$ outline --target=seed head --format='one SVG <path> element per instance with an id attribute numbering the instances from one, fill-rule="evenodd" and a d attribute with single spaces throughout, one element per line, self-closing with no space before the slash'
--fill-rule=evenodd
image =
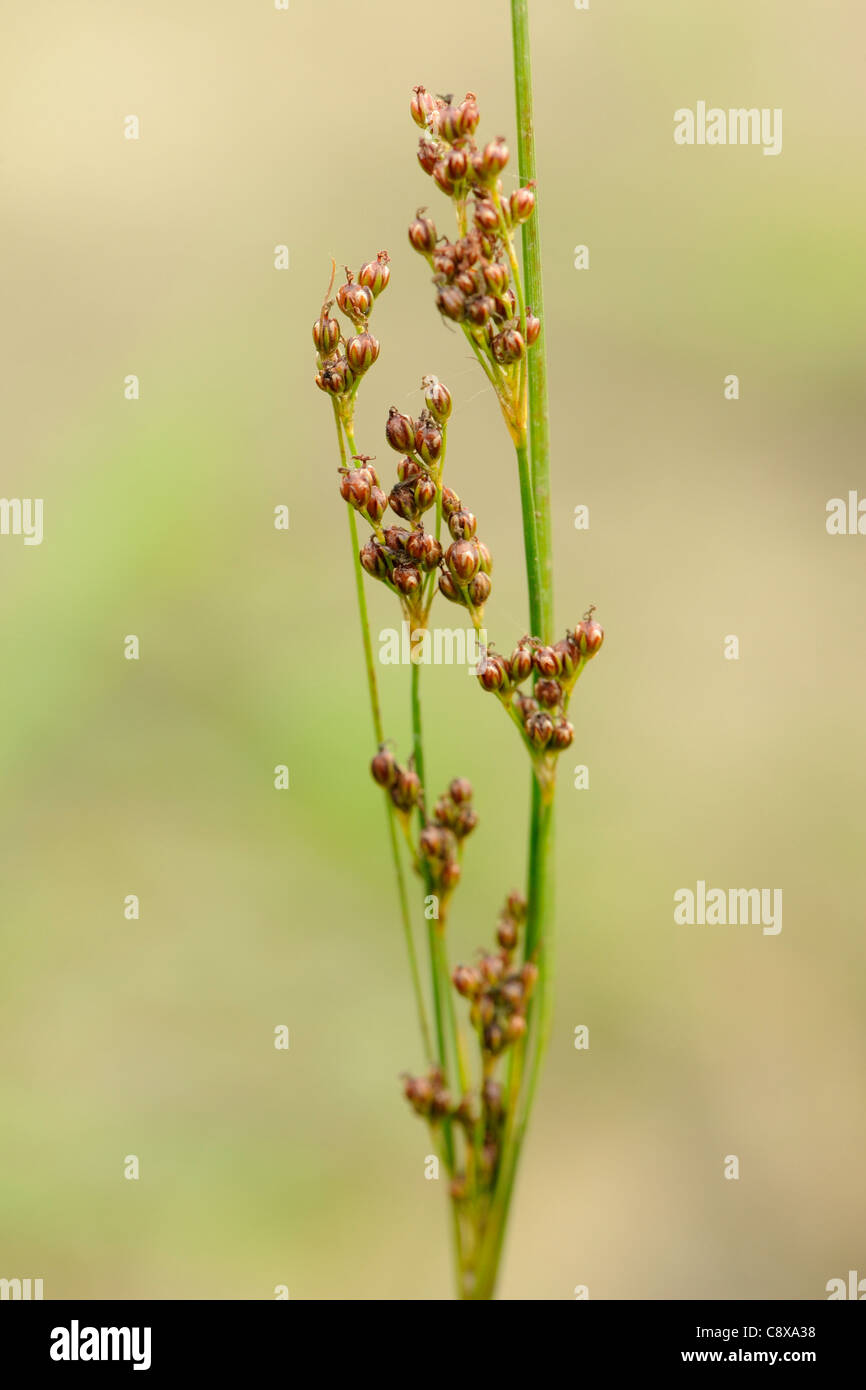
<path id="1" fill-rule="evenodd" d="M 375 299 L 387 287 L 391 274 L 389 262 L 390 258 L 386 251 L 379 251 L 376 260 L 365 263 L 360 269 L 358 278 L 359 284 L 369 289 Z"/>

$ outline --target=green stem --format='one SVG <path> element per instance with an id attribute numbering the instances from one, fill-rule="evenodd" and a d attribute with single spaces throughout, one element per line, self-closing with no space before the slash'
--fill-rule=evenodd
<path id="1" fill-rule="evenodd" d="M 385 806 L 401 916 L 420 1027 L 426 1058 L 433 1060 L 433 1048 L 412 930 L 407 889 L 396 831 L 396 810 L 386 797 Z M 362 632 L 369 695 L 376 741 L 380 746 L 384 741 L 383 728 L 362 567 L 360 563 L 357 525 L 354 509 L 347 503 L 351 544 L 360 624 Z M 334 409 L 341 461 L 345 466 L 346 450 L 339 414 L 336 405 Z"/>
<path id="2" fill-rule="evenodd" d="M 536 525 L 536 513 L 534 508 L 530 461 L 525 439 L 523 443 L 515 445 L 517 457 L 520 487 L 520 495 L 530 616 L 530 630 L 532 635 L 541 636 L 543 627 L 543 612 L 541 600 L 542 578 L 542 569 Z"/>
<path id="3" fill-rule="evenodd" d="M 533 490 L 539 549 L 542 567 L 542 625 L 538 634 L 547 643 L 553 639 L 553 596 L 549 424 L 545 322 L 539 218 L 537 208 L 534 215 L 522 224 L 523 254 L 526 300 L 541 323 L 540 336 L 528 354 L 528 373 L 529 411 Z M 512 24 L 520 180 L 525 184 L 536 179 L 535 143 L 529 31 L 528 0 L 511 0 Z"/>

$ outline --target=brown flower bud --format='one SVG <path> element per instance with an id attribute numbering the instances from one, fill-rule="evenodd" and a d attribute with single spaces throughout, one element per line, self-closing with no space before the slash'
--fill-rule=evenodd
<path id="1" fill-rule="evenodd" d="M 419 851 L 424 859 L 435 860 L 443 860 L 448 857 L 451 842 L 447 831 L 438 825 L 428 824 L 422 830 L 419 837 Z"/>
<path id="2" fill-rule="evenodd" d="M 398 769 L 394 756 L 389 750 L 382 746 L 372 760 L 370 766 L 371 774 L 378 785 L 385 789 L 389 789 L 397 779 Z"/>
<path id="3" fill-rule="evenodd" d="M 535 688 L 535 697 L 541 706 L 550 709 L 556 708 L 561 702 L 563 694 L 562 689 L 558 681 L 554 679 L 545 678 L 537 681 Z"/>
<path id="4" fill-rule="evenodd" d="M 506 901 L 506 912 L 510 915 L 519 926 L 526 920 L 528 904 L 524 895 L 517 890 L 512 890 Z"/>
<path id="5" fill-rule="evenodd" d="M 523 1005 L 525 992 L 521 975 L 511 974 L 505 981 L 501 987 L 500 992 L 502 999 L 511 1010 L 518 1009 Z"/>
<path id="6" fill-rule="evenodd" d="M 528 677 L 531 672 L 533 664 L 532 652 L 530 648 L 519 644 L 510 656 L 509 668 L 512 681 L 517 685 Z"/>
<path id="7" fill-rule="evenodd" d="M 431 1113 L 433 1101 L 433 1088 L 428 1078 L 414 1078 L 408 1075 L 404 1082 L 404 1095 L 418 1115 L 426 1116 Z"/>
<path id="8" fill-rule="evenodd" d="M 567 677 L 573 676 L 580 658 L 579 649 L 570 637 L 557 641 L 554 645 L 554 650 L 557 654 L 560 662 L 562 674 Z"/>
<path id="9" fill-rule="evenodd" d="M 537 713 L 531 715 L 525 726 L 526 732 L 531 742 L 540 749 L 546 747 L 552 737 L 554 726 L 550 715 L 542 710 Z"/>
<path id="10" fill-rule="evenodd" d="M 530 716 L 536 713 L 539 707 L 537 702 L 532 697 L 520 694 L 515 697 L 514 705 L 521 718 L 525 723 L 529 720 Z"/>
<path id="11" fill-rule="evenodd" d="M 431 534 L 419 528 L 412 532 L 406 544 L 406 549 L 409 556 L 427 570 L 432 570 L 437 567 L 442 557 L 442 548 L 440 542 Z"/>
<path id="12" fill-rule="evenodd" d="M 448 524 L 452 537 L 456 540 L 471 539 L 475 534 L 477 527 L 477 521 L 474 515 L 466 509 L 460 508 L 452 513 L 448 519 Z"/>
<path id="13" fill-rule="evenodd" d="M 486 544 L 482 541 L 476 540 L 479 554 L 480 564 L 480 568 L 483 573 L 487 575 L 492 574 L 493 563 L 491 554 Z"/>
<path id="14" fill-rule="evenodd" d="M 486 284 L 493 295 L 502 295 L 507 290 L 509 283 L 509 274 L 508 269 L 503 263 L 487 261 L 483 271 Z"/>
<path id="15" fill-rule="evenodd" d="M 436 246 L 437 236 L 434 222 L 429 218 L 422 216 L 423 210 L 419 210 L 414 221 L 409 226 L 408 233 L 410 242 L 414 249 L 421 254 L 430 255 Z"/>
<path id="16" fill-rule="evenodd" d="M 459 810 L 453 830 L 458 840 L 462 840 L 476 828 L 480 820 L 474 809 L 468 806 L 462 806 Z"/>
<path id="17" fill-rule="evenodd" d="M 468 165 L 467 153 L 461 148 L 455 148 L 449 153 L 446 163 L 449 178 L 455 186 L 464 180 L 466 176 Z"/>
<path id="18" fill-rule="evenodd" d="M 461 875 L 461 865 L 455 860 L 450 860 L 442 866 L 439 877 L 442 888 L 448 891 L 453 890 L 459 882 Z"/>
<path id="19" fill-rule="evenodd" d="M 338 321 L 328 315 L 327 310 L 323 308 L 321 316 L 313 325 L 313 337 L 316 348 L 322 357 L 327 357 L 334 353 L 339 345 L 340 335 L 340 325 Z"/>
<path id="20" fill-rule="evenodd" d="M 397 477 L 400 482 L 413 482 L 421 475 L 423 471 L 422 467 L 414 457 L 407 456 L 399 461 L 396 468 Z"/>
<path id="21" fill-rule="evenodd" d="M 539 972 L 538 967 L 535 963 L 530 961 L 525 963 L 522 968 L 521 975 L 523 981 L 525 997 L 528 999 L 532 994 L 537 981 Z"/>
<path id="22" fill-rule="evenodd" d="M 483 283 L 479 284 L 474 271 L 470 269 L 464 268 L 458 271 L 454 277 L 454 284 L 467 298 L 474 295 L 484 288 Z"/>
<path id="23" fill-rule="evenodd" d="M 452 400 L 450 390 L 434 376 L 425 376 L 422 380 L 422 387 L 425 392 L 425 403 L 430 413 L 439 425 L 443 425 L 451 415 L 452 407 Z"/>
<path id="24" fill-rule="evenodd" d="M 395 586 L 404 597 L 410 597 L 419 591 L 422 582 L 420 573 L 416 566 L 409 565 L 396 566 L 392 574 L 392 579 Z"/>
<path id="25" fill-rule="evenodd" d="M 444 316 L 456 322 L 461 322 L 465 314 L 465 298 L 461 291 L 452 286 L 445 285 L 437 291 L 436 299 L 437 307 Z"/>
<path id="26" fill-rule="evenodd" d="M 442 140 L 450 143 L 460 139 L 463 133 L 462 128 L 462 115 L 461 108 L 448 103 L 441 107 L 438 113 L 438 133 Z"/>
<path id="27" fill-rule="evenodd" d="M 408 416 L 401 412 L 393 405 L 389 410 L 385 431 L 386 440 L 393 449 L 400 453 L 404 453 L 414 447 L 414 440 L 415 428 L 414 421 Z"/>
<path id="28" fill-rule="evenodd" d="M 459 603 L 463 602 L 462 596 L 450 575 L 447 571 L 442 571 L 439 576 L 438 583 L 438 587 L 441 594 L 447 599 L 453 602 Z"/>
<path id="29" fill-rule="evenodd" d="M 466 303 L 466 319 L 478 328 L 483 328 L 489 321 L 495 306 L 495 300 L 490 295 L 481 295 L 473 298 Z"/>
<path id="30" fill-rule="evenodd" d="M 495 692 L 508 687 L 508 670 L 504 659 L 497 653 L 482 652 L 477 668 L 476 674 L 480 683 L 484 689 L 490 692 Z"/>
<path id="31" fill-rule="evenodd" d="M 456 191 L 456 186 L 450 177 L 447 163 L 440 159 L 435 163 L 432 173 L 433 180 L 444 194 L 449 197 L 453 196 Z"/>
<path id="32" fill-rule="evenodd" d="M 478 571 L 480 562 L 479 550 L 472 540 L 461 540 L 453 543 L 446 553 L 446 561 L 453 576 L 458 583 L 466 585 L 474 578 Z"/>
<path id="33" fill-rule="evenodd" d="M 459 105 L 458 109 L 459 117 L 459 130 L 462 137 L 473 135 L 481 118 L 474 93 L 467 93 L 464 99 Z"/>
<path id="34" fill-rule="evenodd" d="M 436 248 L 432 256 L 432 262 L 433 268 L 437 275 L 450 282 L 457 273 L 458 265 L 455 247 L 449 243 Z"/>
<path id="35" fill-rule="evenodd" d="M 531 186 L 520 187 L 512 193 L 509 204 L 511 216 L 515 223 L 521 223 L 527 221 L 532 214 L 535 206 L 535 194 Z"/>
<path id="36" fill-rule="evenodd" d="M 370 497 L 371 485 L 365 470 L 354 469 L 343 473 L 340 485 L 341 496 L 354 507 L 359 510 L 364 510 Z"/>
<path id="37" fill-rule="evenodd" d="M 560 720 L 555 726 L 551 742 L 553 746 L 560 750 L 564 749 L 570 746 L 573 741 L 574 735 L 573 725 L 568 720 Z"/>
<path id="38" fill-rule="evenodd" d="M 483 1042 L 485 1050 L 494 1056 L 499 1054 L 503 1049 L 506 1043 L 506 1037 L 504 1032 L 500 1025 L 494 1021 L 485 1028 L 483 1038 Z"/>
<path id="39" fill-rule="evenodd" d="M 528 345 L 532 346 L 538 340 L 541 329 L 541 324 L 539 319 L 533 314 L 531 310 L 527 309 L 525 322 L 526 330 L 526 338 Z"/>
<path id="40" fill-rule="evenodd" d="M 349 339 L 346 345 L 346 355 L 353 372 L 358 376 L 364 373 L 377 360 L 380 349 L 379 343 L 369 331 L 365 330 L 360 334 Z"/>
<path id="41" fill-rule="evenodd" d="M 481 608 L 490 596 L 492 585 L 490 578 L 485 572 L 479 572 L 468 586 L 468 595 L 473 607 L 477 609 Z"/>
<path id="42" fill-rule="evenodd" d="M 419 127 L 426 128 L 430 117 L 436 108 L 435 98 L 420 85 L 414 88 L 410 104 L 410 111 L 412 118 Z"/>
<path id="43" fill-rule="evenodd" d="M 387 287 L 391 274 L 389 262 L 390 258 L 386 251 L 380 251 L 375 261 L 365 263 L 360 269 L 358 279 L 360 284 L 368 288 L 375 298 Z"/>

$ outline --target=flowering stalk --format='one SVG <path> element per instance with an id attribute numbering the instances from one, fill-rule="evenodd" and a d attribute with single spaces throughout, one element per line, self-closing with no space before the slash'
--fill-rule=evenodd
<path id="1" fill-rule="evenodd" d="M 363 592 L 359 598 L 377 743 L 370 770 L 400 828 L 420 883 L 429 950 L 429 988 L 436 1033 L 426 1074 L 404 1078 L 404 1095 L 428 1124 L 449 1180 L 459 1297 L 472 1300 L 493 1297 L 517 1166 L 548 1030 L 552 885 L 552 819 L 558 757 L 575 736 L 567 713 L 577 682 L 604 639 L 592 609 L 559 640 L 553 642 L 545 374 L 532 363 L 542 356 L 540 319 L 528 302 L 513 231 L 534 221 L 535 195 L 531 180 L 506 197 L 500 176 L 510 156 L 501 136 L 479 149 L 473 137 L 480 118 L 474 94 L 457 103 L 415 87 L 410 112 L 422 131 L 418 161 L 454 206 L 455 241 L 442 237 L 423 207 L 409 228 L 410 241 L 433 271 L 437 307 L 444 318 L 459 324 L 500 405 L 518 463 L 530 623 L 507 657 L 485 644 L 478 668 L 478 682 L 504 709 L 531 761 L 532 787 L 526 893 L 508 892 L 495 931 L 495 944 L 470 965 L 448 966 L 447 927 L 452 900 L 461 878 L 464 841 L 478 824 L 470 782 L 458 775 L 438 799 L 431 796 L 423 744 L 418 641 L 427 635 L 432 605 L 438 596 L 464 608 L 478 633 L 492 589 L 492 555 L 477 533 L 477 519 L 445 479 L 446 436 L 452 408 L 450 392 L 433 376 L 423 378 L 424 406 L 416 420 L 391 406 L 385 426 L 386 443 L 400 455 L 394 484 L 386 494 L 371 456 L 358 453 L 354 437 L 354 403 L 360 379 L 378 357 L 379 345 L 369 332 L 369 315 L 390 274 L 385 252 L 346 280 L 335 298 L 355 332 L 347 339 L 326 303 L 314 328 L 318 359 L 317 384 L 333 398 L 341 444 L 340 495 L 372 530 L 358 553 L 358 568 L 395 596 L 411 635 L 411 753 L 403 765 L 383 739 Z M 532 167 L 531 126 L 520 91 L 529 84 L 524 5 L 513 3 L 519 122 L 524 167 Z M 536 305 L 541 290 L 537 239 L 524 237 L 524 264 Z M 475 1074 L 456 1016 L 454 992 L 465 1000 L 477 1047 Z M 407 941 L 414 961 L 412 926 L 406 914 Z M 424 515 L 433 512 L 433 530 L 425 530 Z M 387 508 L 406 526 L 386 521 Z M 426 1013 L 419 985 L 419 1015 Z"/>

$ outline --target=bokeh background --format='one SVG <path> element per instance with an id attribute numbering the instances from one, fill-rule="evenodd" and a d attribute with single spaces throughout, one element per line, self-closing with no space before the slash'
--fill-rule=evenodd
<path id="1" fill-rule="evenodd" d="M 510 34 L 505 0 L 435 4 L 197 0 L 7 5 L 0 96 L 4 198 L 3 495 L 45 498 L 44 544 L 0 537 L 3 972 L 0 987 L 0 1275 L 44 1277 L 46 1297 L 270 1298 L 281 1283 L 298 1299 L 450 1297 L 444 1185 L 423 1180 L 426 1129 L 404 1111 L 397 1073 L 422 1064 L 377 795 L 367 775 L 371 738 L 329 404 L 314 388 L 311 330 L 333 256 L 354 265 L 388 247 L 394 278 L 375 315 L 383 352 L 360 397 L 359 444 L 382 458 L 386 407 L 418 408 L 422 373 L 438 373 L 456 396 L 448 468 L 496 558 L 488 630 L 501 647 L 526 630 L 517 485 L 505 428 L 460 335 L 441 324 L 404 228 L 417 206 L 439 198 L 416 164 L 409 87 L 478 92 L 484 133 L 514 135 Z M 553 1040 L 519 1184 L 501 1291 L 504 1298 L 567 1299 L 584 1283 L 593 1298 L 823 1298 L 827 1279 L 865 1269 L 863 596 L 866 539 L 826 535 L 826 500 L 866 486 L 863 464 L 863 14 L 853 2 L 614 0 L 579 13 L 568 0 L 533 0 L 532 11 L 554 450 L 557 616 L 563 631 L 594 601 L 608 641 L 578 690 L 574 758 L 590 767 L 590 790 L 575 791 L 564 759 L 558 829 L 558 984 Z M 523 755 L 505 720 L 461 669 L 425 675 L 429 770 L 437 783 L 469 775 L 481 818 L 452 920 L 455 959 L 490 938 L 501 896 L 522 877 L 527 793 Z M 698 102 L 784 108 L 784 152 L 674 146 L 673 111 Z M 675 927 L 672 893 L 696 882 L 784 889 L 784 929 Z M 406 671 L 382 672 L 388 729 L 407 751 Z M 395 623 L 387 593 L 369 589 L 375 628 Z M 291 791 L 273 790 L 274 764 L 291 766 Z M 724 1155 L 739 1155 L 741 1180 L 723 1180 Z M 291 506 L 291 531 L 273 530 L 277 504 Z M 126 374 L 140 375 L 141 400 L 123 399 Z M 741 400 L 723 399 L 726 374 L 740 375 Z M 590 506 L 590 531 L 573 529 L 575 505 Z M 128 893 L 141 895 L 141 920 L 123 918 Z M 288 1054 L 272 1047 L 279 1023 L 292 1029 Z M 575 1025 L 589 1025 L 590 1051 L 574 1051 Z M 122 138 L 127 114 L 140 116 L 140 141 Z M 290 247 L 290 270 L 273 269 L 275 244 Z M 590 270 L 573 269 L 575 245 L 590 246 Z M 722 659 L 728 633 L 740 637 L 740 661 Z M 139 1155 L 141 1180 L 123 1180 L 128 1153 Z M 122 658 L 128 633 L 142 642 L 139 662 Z"/>

